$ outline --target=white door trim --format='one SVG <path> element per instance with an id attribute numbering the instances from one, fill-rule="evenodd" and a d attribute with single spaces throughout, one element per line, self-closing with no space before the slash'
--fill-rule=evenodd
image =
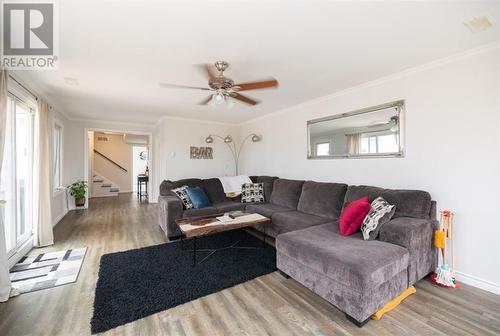
<path id="1" fill-rule="evenodd" d="M 84 129 L 84 135 L 83 133 L 84 141 L 84 180 L 91 184 L 91 176 L 89 176 L 89 162 L 88 158 L 89 154 L 88 139 L 88 131 L 101 132 L 108 132 L 125 133 L 137 135 L 143 135 L 148 136 L 149 158 L 149 184 L 148 189 L 149 193 L 148 197 L 148 201 L 152 203 L 155 199 L 155 193 L 153 188 L 156 184 L 155 178 L 155 166 L 153 148 L 154 150 L 153 139 L 153 133 L 144 131 L 133 131 L 120 129 L 100 128 L 96 128 L 88 127 Z M 86 195 L 85 209 L 88 209 L 89 192 L 87 192 Z"/>

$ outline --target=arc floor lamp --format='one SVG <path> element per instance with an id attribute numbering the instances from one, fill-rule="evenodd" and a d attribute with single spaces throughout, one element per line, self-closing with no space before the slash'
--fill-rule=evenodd
<path id="1" fill-rule="evenodd" d="M 246 143 L 250 138 L 252 142 L 257 142 L 261 141 L 262 137 L 254 133 L 247 135 L 239 145 L 239 148 L 233 140 L 233 139 L 229 134 L 225 137 L 220 136 L 215 134 L 211 134 L 206 137 L 205 142 L 210 144 L 214 142 L 214 138 L 218 138 L 222 140 L 229 148 L 234 160 L 235 166 L 235 174 L 238 175 L 238 164 L 240 155 L 245 143 Z"/>

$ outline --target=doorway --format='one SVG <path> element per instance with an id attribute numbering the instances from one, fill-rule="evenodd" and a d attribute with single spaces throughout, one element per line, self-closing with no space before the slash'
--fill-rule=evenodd
<path id="1" fill-rule="evenodd" d="M 135 131 L 124 129 L 114 129 L 92 128 L 84 128 L 85 143 L 84 141 L 84 167 L 85 180 L 89 182 L 89 192 L 86 196 L 85 208 L 88 208 L 88 199 L 89 195 L 100 197 L 103 195 L 96 195 L 96 190 L 103 188 L 103 182 L 108 187 L 110 180 L 112 189 L 115 181 L 118 186 L 121 180 L 112 176 L 105 171 L 99 172 L 96 162 L 97 158 L 102 161 L 114 170 L 120 172 L 122 176 L 128 171 L 128 177 L 126 183 L 131 187 L 127 188 L 119 188 L 118 193 L 132 193 L 136 195 L 136 188 L 137 181 L 134 175 L 140 174 L 144 174 L 145 170 L 143 166 L 145 162 L 149 170 L 148 190 L 154 183 L 152 175 L 154 171 L 152 146 L 153 136 L 151 132 Z M 125 160 L 119 156 L 117 150 L 109 150 L 103 147 L 101 151 L 98 147 L 99 137 L 108 138 L 112 141 L 111 137 L 118 135 L 122 138 L 122 143 L 130 146 L 130 153 L 127 160 L 131 160 L 129 167 Z M 135 153 L 139 150 L 134 147 L 140 148 L 139 154 L 145 150 L 147 159 L 142 163 L 134 162 Z M 149 201 L 153 199 L 154 195 L 150 193 L 147 198 Z M 109 143 L 106 139 L 102 139 L 102 144 Z"/>
<path id="2" fill-rule="evenodd" d="M 138 196 L 138 176 L 146 174 L 149 175 L 148 156 L 148 150 L 147 146 L 134 145 L 132 149 L 132 154 L 133 170 L 132 177 L 133 195 Z"/>

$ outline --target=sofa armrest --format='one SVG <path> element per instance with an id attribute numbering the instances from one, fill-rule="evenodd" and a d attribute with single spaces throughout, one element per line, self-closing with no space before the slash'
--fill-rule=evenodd
<path id="1" fill-rule="evenodd" d="M 417 248 L 422 238 L 432 238 L 433 232 L 431 220 L 405 217 L 399 217 L 394 219 L 393 219 L 381 227 L 379 236 L 379 240 L 401 246 L 410 250 Z"/>
<path id="2" fill-rule="evenodd" d="M 399 217 L 392 220 L 382 226 L 380 230 L 379 240 L 385 242 L 390 243 L 404 247 L 408 249 L 410 255 L 409 266 L 409 285 L 413 284 L 427 275 L 427 274 L 435 269 L 437 261 L 437 251 L 433 244 L 434 230 L 434 224 L 432 220 L 428 219 L 423 219 L 404 217 Z"/>
<path id="3" fill-rule="evenodd" d="M 182 234 L 177 225 L 175 220 L 182 218 L 183 212 L 183 203 L 179 198 L 175 196 L 168 195 L 166 196 L 159 196 L 158 199 L 158 205 L 159 203 L 158 212 L 159 223 L 168 238 L 174 238 L 178 237 Z"/>

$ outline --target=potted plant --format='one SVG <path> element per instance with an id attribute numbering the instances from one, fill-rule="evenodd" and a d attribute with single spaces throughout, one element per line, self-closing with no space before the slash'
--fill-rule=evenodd
<path id="1" fill-rule="evenodd" d="M 85 204 L 85 196 L 87 188 L 87 182 L 85 181 L 80 181 L 82 180 L 75 182 L 68 187 L 70 190 L 70 195 L 74 197 L 75 199 L 75 205 L 78 206 L 84 206 Z"/>

